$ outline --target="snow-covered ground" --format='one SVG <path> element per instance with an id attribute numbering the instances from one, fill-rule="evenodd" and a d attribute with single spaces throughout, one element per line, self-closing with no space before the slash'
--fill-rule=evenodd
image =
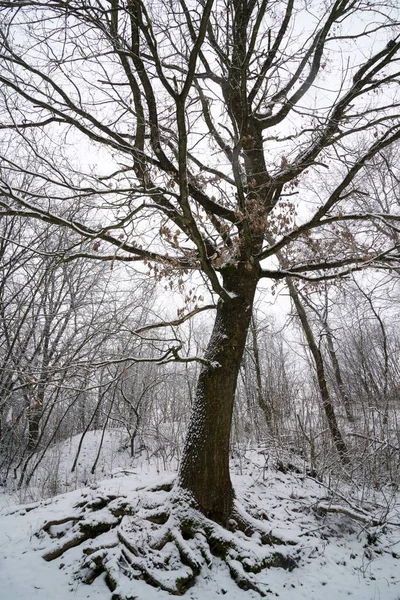
<path id="1" fill-rule="evenodd" d="M 332 495 L 325 485 L 301 474 L 279 472 L 273 468 L 263 468 L 264 456 L 255 450 L 247 453 L 247 459 L 233 464 L 233 480 L 240 500 L 255 516 L 268 518 L 268 526 L 276 535 L 298 539 L 299 566 L 290 572 L 279 568 L 265 570 L 257 576 L 268 597 L 284 600 L 340 600 L 346 598 L 357 600 L 400 600 L 400 496 L 379 494 L 363 510 L 345 491 L 344 485 L 339 496 Z M 97 454 L 101 432 L 91 432 L 87 437 L 79 458 L 77 471 L 71 475 L 70 469 L 78 447 L 79 436 L 60 445 L 44 460 L 30 491 L 23 494 L 0 492 L 0 599 L 5 600 L 79 600 L 88 599 L 109 600 L 112 596 L 101 574 L 91 585 L 83 584 L 75 574 L 82 552 L 80 546 L 72 548 L 59 558 L 47 563 L 41 556 L 55 541 L 37 534 L 46 521 L 57 520 L 72 514 L 83 493 L 88 497 L 104 492 L 139 499 L 144 487 L 172 478 L 173 474 L 163 470 L 163 461 L 144 453 L 134 462 L 125 451 L 118 451 L 122 441 L 117 434 L 106 434 L 97 468 L 98 483 L 90 471 Z M 234 600 L 252 600 L 260 597 L 257 592 L 240 590 L 232 580 L 224 563 L 216 557 L 211 566 L 204 569 L 195 584 L 184 596 L 191 600 L 215 600 L 224 597 Z M 165 600 L 171 596 L 140 581 L 132 580 L 130 595 L 140 600 Z M 50 480 L 54 490 L 64 493 L 40 501 L 40 486 L 48 493 Z M 327 515 L 325 510 L 315 511 L 317 505 L 330 510 Z M 369 525 L 374 519 L 385 523 Z"/>

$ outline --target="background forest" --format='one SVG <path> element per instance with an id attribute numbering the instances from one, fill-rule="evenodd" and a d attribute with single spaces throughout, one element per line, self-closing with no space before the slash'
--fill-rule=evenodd
<path id="1" fill-rule="evenodd" d="M 1 253 L 4 276 L 1 283 L 1 473 L 4 486 L 12 488 L 28 485 L 49 449 L 72 436 L 94 430 L 119 432 L 118 437 L 133 457 L 158 457 L 163 469 L 176 468 L 193 400 L 200 363 L 211 327 L 207 314 L 196 309 L 200 286 L 190 288 L 185 299 L 171 287 L 129 267 L 90 262 L 80 259 L 65 263 L 51 255 L 62 242 L 59 232 L 39 224 L 31 228 L 18 218 L 2 220 Z M 297 305 L 291 301 L 286 285 L 260 294 L 251 322 L 238 385 L 231 445 L 232 455 L 244 448 L 264 445 L 285 470 L 288 453 L 294 452 L 297 460 L 293 468 L 310 472 L 316 477 L 343 477 L 373 487 L 399 484 L 399 335 L 398 274 L 395 268 L 389 272 L 352 276 L 327 282 L 300 285 L 297 289 Z M 311 333 L 325 372 L 327 401 L 322 395 L 317 376 L 317 366 L 306 335 Z M 176 298 L 199 314 L 180 325 L 173 302 Z M 344 461 L 339 455 L 329 422 L 332 415 L 347 451 Z M 61 482 L 55 484 L 57 473 L 53 473 L 52 486 L 63 492 Z M 393 185 L 390 196 L 394 202 L 397 188 Z M 71 469 L 75 468 L 78 457 L 71 457 Z"/>

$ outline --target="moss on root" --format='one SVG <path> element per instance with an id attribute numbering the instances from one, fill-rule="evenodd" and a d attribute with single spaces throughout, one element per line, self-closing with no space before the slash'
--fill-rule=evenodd
<path id="1" fill-rule="evenodd" d="M 56 559 L 73 547 L 82 545 L 82 559 L 75 573 L 85 583 L 90 584 L 101 574 L 105 573 L 105 579 L 114 600 L 129 600 L 121 591 L 127 587 L 119 585 L 124 580 L 141 579 L 152 585 L 175 595 L 182 595 L 194 584 L 201 571 L 212 567 L 216 558 L 226 564 L 232 577 L 240 588 L 255 591 L 264 597 L 267 590 L 258 581 L 257 574 L 265 569 L 273 567 L 291 570 L 297 565 L 291 550 L 290 543 L 272 535 L 264 523 L 255 519 L 237 503 L 228 529 L 207 518 L 195 508 L 189 498 L 176 489 L 168 494 L 169 484 L 166 489 L 159 488 L 147 489 L 141 501 L 134 506 L 124 497 L 96 493 L 96 497 L 86 497 L 75 505 L 73 514 L 60 520 L 44 523 L 43 533 L 55 541 L 55 545 L 44 554 L 44 558 L 49 561 Z"/>

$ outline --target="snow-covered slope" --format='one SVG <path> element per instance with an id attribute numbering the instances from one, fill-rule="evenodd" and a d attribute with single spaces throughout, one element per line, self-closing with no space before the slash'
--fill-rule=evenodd
<path id="1" fill-rule="evenodd" d="M 28 486 L 24 486 L 15 492 L 15 498 L 20 502 L 28 502 L 51 497 L 64 492 L 72 491 L 106 478 L 128 473 L 134 468 L 136 472 L 142 468 L 147 469 L 150 461 L 155 470 L 164 471 L 166 463 L 165 459 L 157 450 L 150 437 L 146 446 L 142 445 L 137 450 L 135 459 L 131 458 L 128 449 L 128 438 L 122 429 L 109 429 L 104 432 L 100 430 L 88 431 L 84 436 L 76 435 L 64 441 L 49 448 L 43 455 L 39 454 L 30 460 L 26 473 L 25 480 L 34 466 L 34 472 Z M 19 477 L 14 481 L 8 481 L 8 491 L 16 490 Z"/>
<path id="2" fill-rule="evenodd" d="M 260 585 L 265 587 L 267 597 L 285 600 L 341 600 L 349 598 L 356 600 L 398 600 L 400 596 L 400 526 L 400 501 L 395 496 L 378 498 L 363 511 L 357 503 L 342 493 L 335 497 L 325 485 L 301 474 L 285 473 L 263 468 L 260 456 L 254 450 L 249 461 L 240 463 L 233 477 L 238 496 L 244 506 L 258 518 L 265 518 L 273 534 L 298 540 L 299 566 L 290 572 L 279 568 L 269 568 L 258 575 Z M 93 599 L 110 600 L 111 594 L 101 574 L 90 586 L 81 582 L 78 571 L 82 550 L 79 546 L 68 550 L 62 557 L 46 563 L 41 556 L 56 543 L 45 535 L 36 535 L 46 521 L 62 519 L 73 513 L 83 494 L 88 498 L 103 494 L 124 495 L 131 501 L 139 501 L 145 487 L 171 479 L 174 474 L 160 471 L 160 465 L 143 460 L 132 461 L 127 454 L 115 451 L 121 442 L 111 435 L 104 444 L 100 472 L 113 477 L 70 492 L 23 506 L 16 504 L 16 497 L 6 493 L 0 494 L 0 597 L 5 600 L 42 600 Z M 257 592 L 240 590 L 231 578 L 225 564 L 216 557 L 211 565 L 203 570 L 196 583 L 184 596 L 191 600 L 216 600 L 223 597 L 234 600 L 252 600 L 260 597 Z M 97 452 L 100 433 L 92 433 L 87 439 L 86 450 L 82 449 L 78 474 L 69 482 L 68 470 L 75 455 L 79 438 L 67 442 L 57 449 L 59 474 L 67 489 L 79 483 L 90 469 Z M 164 600 L 171 597 L 167 592 L 158 590 L 141 581 L 133 580 L 130 584 L 132 598 L 143 600 Z"/>

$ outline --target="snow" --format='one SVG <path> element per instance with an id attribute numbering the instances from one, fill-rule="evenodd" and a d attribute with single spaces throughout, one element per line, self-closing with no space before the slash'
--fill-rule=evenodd
<path id="1" fill-rule="evenodd" d="M 28 488 L 24 487 L 13 497 L 24 504 L 45 497 L 49 497 L 89 485 L 95 485 L 98 481 L 107 477 L 121 477 L 127 474 L 137 474 L 138 478 L 143 478 L 143 485 L 147 485 L 144 478 L 149 471 L 149 460 L 151 459 L 151 470 L 156 480 L 159 473 L 164 471 L 165 461 L 157 450 L 159 443 L 153 443 L 149 435 L 145 446 L 132 462 L 128 449 L 127 434 L 123 430 L 111 428 L 104 433 L 100 430 L 90 431 L 84 436 L 82 445 L 74 472 L 70 471 L 78 450 L 82 435 L 74 436 L 48 450 L 35 473 Z M 94 474 L 91 472 L 101 444 L 101 451 Z M 12 487 L 11 480 L 8 487 Z"/>
<path id="2" fill-rule="evenodd" d="M 268 594 L 267 598 L 286 600 L 340 600 L 351 598 L 355 600 L 399 600 L 400 590 L 400 496 L 393 493 L 390 498 L 377 494 L 368 506 L 359 504 L 344 487 L 337 496 L 328 493 L 327 486 L 300 474 L 277 472 L 273 467 L 265 468 L 263 455 L 254 449 L 250 458 L 233 464 L 233 479 L 238 498 L 237 512 L 244 516 L 250 513 L 256 518 L 264 517 L 265 531 L 271 535 L 297 544 L 280 547 L 297 556 L 300 565 L 290 572 L 279 568 L 269 568 L 256 575 L 257 581 Z M 109 437 L 104 446 L 99 468 L 100 476 L 107 478 L 84 487 L 83 482 L 97 453 L 97 443 L 100 434 L 92 432 L 88 437 L 86 449 L 82 452 L 80 468 L 69 482 L 68 473 L 79 439 L 73 439 L 57 447 L 60 485 L 72 490 L 75 484 L 82 487 L 24 505 L 19 504 L 17 494 L 8 492 L 0 493 L 0 597 L 6 600 L 68 600 L 110 600 L 111 594 L 101 575 L 89 586 L 76 577 L 77 566 L 82 560 L 82 549 L 78 546 L 69 550 L 60 558 L 47 563 L 42 557 L 45 552 L 55 547 L 58 542 L 40 531 L 44 523 L 78 514 L 76 506 L 83 499 L 92 501 L 104 494 L 124 496 L 133 504 L 146 494 L 147 487 L 158 483 L 171 483 L 174 472 L 161 472 L 157 462 L 149 462 L 142 457 L 132 461 L 126 453 L 115 454 L 118 444 L 114 436 Z M 210 564 L 205 563 L 196 584 L 183 596 L 190 600 L 218 600 L 225 596 L 231 600 L 254 600 L 260 597 L 257 592 L 240 590 L 231 578 L 226 565 L 218 558 L 210 556 Z M 143 600 L 165 600 L 172 597 L 166 592 L 150 586 L 143 581 L 121 578 L 119 593 L 127 587 L 126 595 Z M 256 535 L 246 541 L 251 552 L 264 552 Z M 105 508 L 94 515 L 113 524 L 112 516 Z M 103 534 L 102 542 L 112 544 L 116 535 L 112 530 Z M 176 548 L 170 544 L 163 548 L 163 554 L 170 552 L 172 565 Z M 63 530 L 64 525 L 53 526 L 52 533 Z M 32 495 L 39 495 L 38 480 Z M 325 510 L 323 516 L 315 509 L 319 506 Z M 160 500 L 166 497 L 166 492 L 159 491 Z M 128 528 L 130 518 L 124 517 Z"/>

